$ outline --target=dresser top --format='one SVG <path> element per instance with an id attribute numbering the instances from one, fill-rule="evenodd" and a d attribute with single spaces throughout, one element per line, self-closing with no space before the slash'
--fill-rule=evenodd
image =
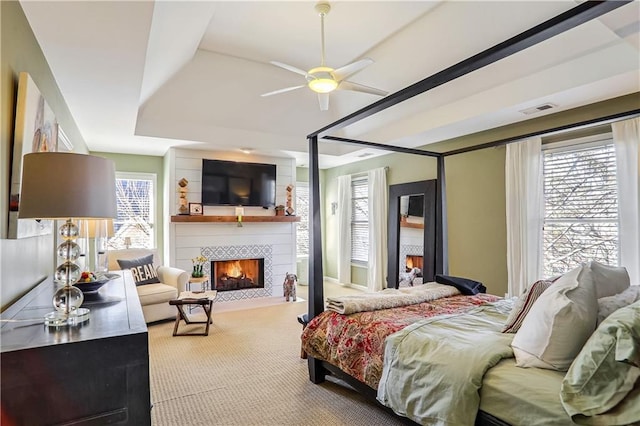
<path id="1" fill-rule="evenodd" d="M 6 352 L 60 344 L 71 343 L 142 333 L 148 333 L 135 285 L 128 271 L 116 271 L 121 277 L 108 282 L 95 294 L 86 294 L 82 307 L 91 309 L 89 320 L 77 326 L 49 327 L 44 325 L 44 315 L 53 310 L 52 299 L 56 287 L 50 278 L 46 279 L 1 314 L 1 323 L 0 352 Z"/>

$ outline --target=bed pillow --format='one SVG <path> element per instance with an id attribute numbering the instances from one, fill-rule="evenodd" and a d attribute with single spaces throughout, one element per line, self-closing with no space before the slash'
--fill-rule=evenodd
<path id="1" fill-rule="evenodd" d="M 593 417 L 597 424 L 635 424 L 640 421 L 640 392 L 634 391 L 634 387 L 640 378 L 640 300 L 616 311 L 603 321 L 590 338 L 572 364 L 562 382 L 560 396 L 562 405 L 575 422 L 581 423 L 589 417 Z"/>
<path id="2" fill-rule="evenodd" d="M 153 254 L 139 258 L 126 260 L 124 259 L 118 259 L 117 262 L 122 270 L 130 270 L 132 274 L 136 286 L 149 284 L 160 283 L 157 271 L 153 264 Z"/>
<path id="3" fill-rule="evenodd" d="M 486 293 L 486 287 L 480 282 L 465 278 L 445 275 L 437 274 L 435 276 L 435 281 L 438 283 L 452 286 L 459 290 L 462 294 L 467 295 L 474 295 L 480 293 Z"/>
<path id="4" fill-rule="evenodd" d="M 635 285 L 628 288 L 622 292 L 613 296 L 605 297 L 598 299 L 598 325 L 606 318 L 614 312 L 619 309 L 640 300 L 640 286 Z"/>
<path id="5" fill-rule="evenodd" d="M 520 367 L 535 367 L 562 371 L 566 371 L 596 327 L 597 313 L 597 299 L 591 269 L 585 265 L 574 269 L 560 277 L 556 282 L 540 295 L 523 321 L 522 325 L 514 337 L 512 345 L 516 359 L 516 365 Z"/>
<path id="6" fill-rule="evenodd" d="M 524 319 L 529 312 L 534 303 L 539 297 L 553 282 L 549 280 L 539 280 L 532 284 L 525 292 L 522 296 L 518 298 L 502 330 L 503 333 L 516 333 L 520 328 Z"/>
<path id="7" fill-rule="evenodd" d="M 596 289 L 597 298 L 612 296 L 621 293 L 630 286 L 630 279 L 626 268 L 606 265 L 600 263 L 596 261 L 592 261 L 590 264 Z"/>

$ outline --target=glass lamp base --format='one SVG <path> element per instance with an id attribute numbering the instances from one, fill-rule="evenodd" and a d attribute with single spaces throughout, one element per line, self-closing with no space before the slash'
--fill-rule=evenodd
<path id="1" fill-rule="evenodd" d="M 46 314 L 44 320 L 44 324 L 51 327 L 68 326 L 75 326 L 83 323 L 89 319 L 90 315 L 90 310 L 86 308 L 79 308 L 68 314 L 61 312 L 56 311 Z"/>

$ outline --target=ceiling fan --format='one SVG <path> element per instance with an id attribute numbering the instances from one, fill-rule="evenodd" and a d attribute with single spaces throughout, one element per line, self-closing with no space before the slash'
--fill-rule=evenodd
<path id="1" fill-rule="evenodd" d="M 375 62 L 369 58 L 362 59 L 336 69 L 325 66 L 324 18 L 329 12 L 332 6 L 327 2 L 320 2 L 315 5 L 316 12 L 320 15 L 321 25 L 321 65 L 306 71 L 290 65 L 275 61 L 269 62 L 274 65 L 305 77 L 307 83 L 305 84 L 285 88 L 262 94 L 263 97 L 283 93 L 305 87 L 306 86 L 318 94 L 318 98 L 320 106 L 320 110 L 324 111 L 328 110 L 329 102 L 329 93 L 335 90 L 346 90 L 362 92 L 381 96 L 385 96 L 389 93 L 379 89 L 345 80 L 360 71 Z"/>

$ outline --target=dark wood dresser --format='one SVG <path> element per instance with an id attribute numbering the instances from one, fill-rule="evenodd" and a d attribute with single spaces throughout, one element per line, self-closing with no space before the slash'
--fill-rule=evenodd
<path id="1" fill-rule="evenodd" d="M 43 315 L 53 310 L 52 301 L 54 285 L 49 277 L 0 315 L 2 320 L 0 346 L 1 382 L 1 424 L 12 425 L 150 425 L 150 396 L 148 334 L 135 286 L 129 272 L 117 271 L 123 276 L 104 285 L 96 295 L 86 297 L 83 306 L 91 309 L 90 320 L 77 327 L 51 328 L 43 324 Z"/>

